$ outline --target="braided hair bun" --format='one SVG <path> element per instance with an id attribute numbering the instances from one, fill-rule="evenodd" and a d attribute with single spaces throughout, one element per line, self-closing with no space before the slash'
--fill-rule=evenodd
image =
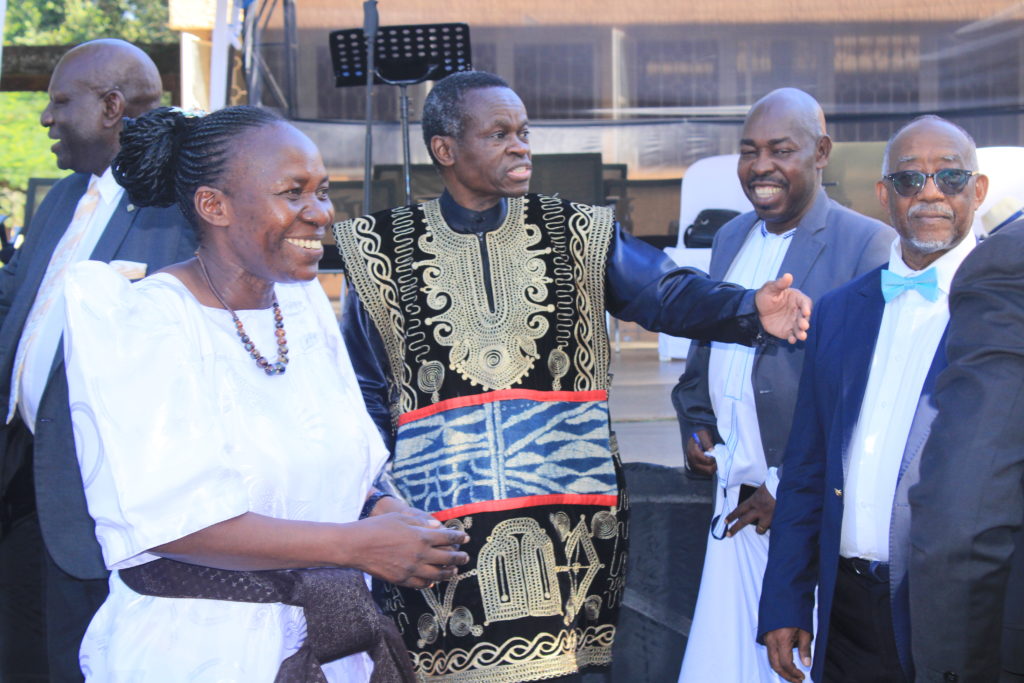
<path id="1" fill-rule="evenodd" d="M 138 206 L 170 206 L 176 202 L 184 215 L 197 227 L 198 219 L 194 205 L 195 190 L 201 186 L 217 187 L 221 180 L 231 153 L 231 142 L 248 130 L 281 122 L 281 117 L 270 111 L 250 106 L 233 106 L 203 116 L 187 113 L 177 108 L 161 107 L 133 120 L 126 120 L 120 137 L 121 148 L 113 162 L 113 176 L 127 192 L 131 201 Z"/>
<path id="2" fill-rule="evenodd" d="M 160 107 L 136 119 L 126 119 L 120 137 L 121 148 L 114 160 L 112 171 L 115 178 L 128 194 L 131 201 L 138 206 L 170 206 L 178 200 L 175 191 L 175 170 L 181 145 L 199 117 L 187 115 L 179 109 L 168 107 Z"/>

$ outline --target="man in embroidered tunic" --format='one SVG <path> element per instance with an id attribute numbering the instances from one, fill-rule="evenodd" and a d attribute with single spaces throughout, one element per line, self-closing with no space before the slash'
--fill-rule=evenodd
<path id="1" fill-rule="evenodd" d="M 439 200 L 399 208 L 337 224 L 335 234 L 354 293 L 347 300 L 342 326 L 369 409 L 394 449 L 392 476 L 408 501 L 469 534 L 470 561 L 453 580 L 419 592 L 384 586 L 379 595 L 404 635 L 418 674 L 425 680 L 500 682 L 579 679 L 581 669 L 609 664 L 624 580 L 628 508 L 607 408 L 609 350 L 604 313 L 682 336 L 755 344 L 767 332 L 793 341 L 804 338 L 811 305 L 784 277 L 755 292 L 710 280 L 701 272 L 677 268 L 660 252 L 619 231 L 611 210 L 527 193 L 531 170 L 527 117 L 522 102 L 500 77 L 467 71 L 439 81 L 424 103 L 423 137 L 447 189 Z"/>

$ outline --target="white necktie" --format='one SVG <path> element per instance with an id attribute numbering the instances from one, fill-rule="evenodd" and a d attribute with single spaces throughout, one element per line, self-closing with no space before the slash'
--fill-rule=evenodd
<path id="1" fill-rule="evenodd" d="M 100 195 L 97 185 L 98 178 L 92 176 L 87 191 L 78 204 L 75 213 L 66 230 L 54 250 L 23 329 L 16 353 L 12 378 L 12 389 L 7 420 L 10 424 L 22 394 L 22 379 L 26 357 L 33 344 L 37 341 L 42 323 L 46 315 L 58 298 L 64 283 L 64 274 L 72 262 L 98 205 Z"/>

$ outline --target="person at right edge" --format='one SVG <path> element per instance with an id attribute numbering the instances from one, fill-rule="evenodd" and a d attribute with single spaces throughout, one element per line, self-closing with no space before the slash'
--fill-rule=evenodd
<path id="1" fill-rule="evenodd" d="M 965 260 L 953 282 L 950 298 L 950 325 L 946 350 L 949 367 L 937 380 L 935 401 L 938 411 L 930 437 L 922 455 L 919 484 L 910 491 L 911 529 L 909 581 L 913 655 L 919 682 L 981 683 L 998 680 L 1002 683 L 1024 682 L 1024 425 L 1024 221 L 1016 221 L 988 238 Z"/>
<path id="2" fill-rule="evenodd" d="M 971 228 L 973 215 L 987 194 L 988 178 L 978 172 L 975 143 L 962 128 L 936 116 L 923 116 L 902 127 L 887 143 L 877 194 L 898 233 L 886 268 L 876 269 L 825 295 L 817 305 L 815 330 L 809 335 L 790 439 L 787 444 L 759 610 L 758 639 L 766 645 L 772 667 L 789 682 L 805 679 L 794 663 L 794 646 L 813 680 L 840 683 L 903 683 L 914 680 L 909 612 L 907 570 L 910 549 L 910 513 L 906 493 L 917 481 L 922 451 L 934 418 L 934 381 L 945 365 L 944 343 L 949 315 L 947 300 L 954 273 L 976 244 Z M 818 605 L 816 628 L 812 616 L 816 588 Z M 815 640 L 813 666 L 809 652 L 812 636 Z"/>
<path id="3" fill-rule="evenodd" d="M 766 344 L 755 347 L 705 342 L 692 345 L 685 371 L 671 394 L 684 439 L 687 470 L 718 477 L 714 527 L 710 530 L 697 604 L 679 677 L 680 683 L 716 680 L 726 682 L 777 681 L 764 648 L 749 637 L 756 627 L 760 589 L 767 555 L 779 468 L 791 425 L 805 345 Z M 773 91 L 754 104 L 747 116 L 740 142 L 738 177 L 755 210 L 729 221 L 715 236 L 709 275 L 752 288 L 785 272 L 793 273 L 795 285 L 814 299 L 885 262 L 896 233 L 888 226 L 841 206 L 826 195 L 822 187 L 822 169 L 827 165 L 832 145 L 820 105 L 808 94 L 792 87 Z M 754 491 L 741 502 L 740 491 Z"/>

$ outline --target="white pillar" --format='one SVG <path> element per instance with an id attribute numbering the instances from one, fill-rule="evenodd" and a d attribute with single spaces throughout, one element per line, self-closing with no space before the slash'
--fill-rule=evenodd
<path id="1" fill-rule="evenodd" d="M 5 20 L 7 5 L 7 0 L 0 0 L 0 37 L 3 37 L 5 26 Z M 0 40 L 0 70 L 2 70 L 2 65 L 3 61 L 2 56 L 2 40 Z"/>
<path id="2" fill-rule="evenodd" d="M 224 107 L 227 102 L 227 94 L 229 71 L 228 58 L 231 39 L 229 26 L 230 20 L 229 12 L 234 14 L 234 3 L 230 0 L 217 0 L 215 23 L 212 36 L 212 48 L 210 60 L 210 82 L 209 110 L 214 111 Z"/>

